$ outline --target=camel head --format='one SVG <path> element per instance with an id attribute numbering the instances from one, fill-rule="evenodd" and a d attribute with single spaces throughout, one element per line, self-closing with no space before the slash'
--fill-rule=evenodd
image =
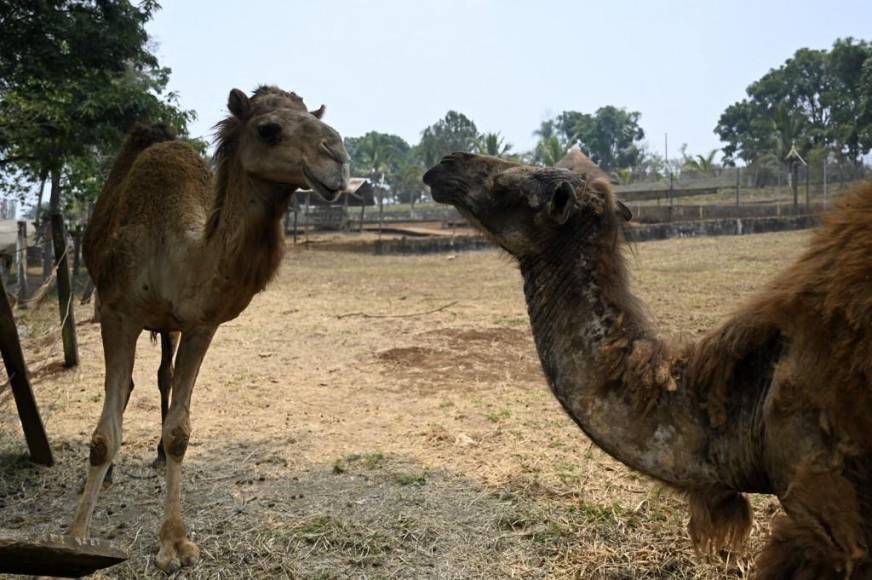
<path id="1" fill-rule="evenodd" d="M 228 107 L 232 115 L 218 125 L 218 160 L 236 154 L 243 170 L 249 175 L 263 180 L 296 188 L 312 188 L 331 201 L 347 187 L 349 174 L 349 158 L 340 136 L 334 129 L 321 120 L 326 107 L 309 112 L 300 96 L 270 86 L 261 86 L 250 97 L 238 89 L 233 89 L 229 94 Z"/>
<path id="2" fill-rule="evenodd" d="M 443 158 L 441 162 L 426 172 L 422 180 L 430 187 L 435 201 L 452 205 L 497 244 L 518 258 L 544 252 L 567 234 L 576 237 L 585 232 L 599 233 L 619 227 L 619 220 L 629 220 L 631 215 L 627 207 L 615 199 L 606 181 L 588 180 L 585 175 L 564 169 L 523 165 L 488 156 L 454 153 Z"/>

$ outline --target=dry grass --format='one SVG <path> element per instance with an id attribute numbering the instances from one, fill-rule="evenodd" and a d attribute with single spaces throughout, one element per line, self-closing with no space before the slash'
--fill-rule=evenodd
<path id="1" fill-rule="evenodd" d="M 748 559 L 700 560 L 693 555 L 685 529 L 685 502 L 597 451 L 560 409 L 542 380 L 528 327 L 518 275 L 509 260 L 493 252 L 417 257 L 382 257 L 298 250 L 290 252 L 278 280 L 239 318 L 220 329 L 203 368 L 192 403 L 193 435 L 184 470 L 184 508 L 189 526 L 205 557 L 198 567 L 181 573 L 186 578 L 504 577 L 655 578 L 741 578 Z M 48 301 L 40 311 L 24 314 L 25 353 L 36 375 L 34 386 L 59 463 L 52 469 L 32 467 L 21 458 L 25 450 L 13 405 L 0 394 L 0 525 L 30 532 L 59 531 L 71 515 L 86 471 L 87 441 L 101 408 L 102 357 L 97 325 L 79 322 L 82 366 L 67 372 L 50 365 L 61 357 L 58 339 L 47 338 L 57 307 Z M 722 318 L 738 298 L 750 292 L 798 253 L 806 238 L 805 232 L 641 243 L 631 260 L 635 285 L 666 335 L 692 337 Z M 139 348 L 134 391 L 125 419 L 125 442 L 115 470 L 115 485 L 101 496 L 94 522 L 94 536 L 114 539 L 131 550 L 131 560 L 99 577 L 161 578 L 153 564 L 164 483 L 150 466 L 159 432 L 159 399 L 155 381 L 160 352 L 143 336 Z M 757 523 L 750 548 L 757 548 L 775 504 L 767 497 L 754 498 Z M 455 300 L 456 305 L 426 315 L 397 318 L 342 317 L 346 313 L 403 314 L 430 311 Z M 79 309 L 80 322 L 91 314 Z"/>

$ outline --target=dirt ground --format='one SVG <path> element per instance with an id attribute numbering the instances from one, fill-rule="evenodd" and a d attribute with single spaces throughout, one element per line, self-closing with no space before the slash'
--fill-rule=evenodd
<path id="1" fill-rule="evenodd" d="M 201 564 L 178 573 L 179 578 L 555 578 L 721 578 L 747 575 L 748 557 L 696 558 L 685 531 L 685 502 L 599 452 L 564 414 L 543 381 L 529 331 L 519 275 L 510 260 L 494 251 L 420 257 L 384 257 L 291 248 L 276 281 L 240 317 L 220 328 L 200 374 L 192 406 L 193 435 L 184 468 L 184 508 L 189 528 L 204 552 Z M 87 443 L 101 407 L 103 367 L 98 325 L 86 322 L 91 310 L 78 308 L 81 367 L 63 371 L 54 302 L 20 315 L 25 353 L 58 464 L 52 468 L 31 467 L 8 390 L 0 386 L 0 526 L 34 534 L 62 531 L 73 512 L 86 469 Z M 735 304 L 800 252 L 808 233 L 791 233 L 654 242 L 636 245 L 631 260 L 634 283 L 665 335 L 692 337 L 723 318 Z M 143 334 L 139 344 L 134 391 L 124 422 L 125 441 L 117 460 L 114 485 L 102 494 L 94 519 L 93 536 L 112 539 L 130 550 L 131 559 L 96 578 L 161 578 L 153 563 L 163 498 L 164 479 L 150 466 L 159 434 L 159 397 L 155 382 L 160 350 Z M 750 550 L 755 551 L 777 504 L 768 497 L 754 497 L 756 520 Z"/>

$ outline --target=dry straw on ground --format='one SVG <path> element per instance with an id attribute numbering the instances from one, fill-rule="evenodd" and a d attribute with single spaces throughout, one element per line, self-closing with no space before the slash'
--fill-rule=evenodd
<path id="1" fill-rule="evenodd" d="M 192 402 L 193 436 L 185 466 L 184 513 L 205 557 L 197 568 L 183 572 L 184 578 L 424 578 L 708 578 L 742 577 L 749 564 L 741 555 L 702 561 L 693 555 L 685 530 L 684 502 L 596 450 L 560 409 L 543 382 L 530 335 L 517 272 L 507 259 L 491 251 L 456 256 L 380 257 L 299 249 L 289 252 L 277 281 L 238 319 L 221 328 L 206 359 Z M 45 340 L 57 313 L 50 303 L 23 316 L 25 354 L 34 371 L 34 385 L 59 462 L 53 469 L 36 468 L 20 458 L 25 449 L 12 402 L 0 395 L 0 526 L 36 533 L 60 531 L 72 513 L 85 473 L 88 438 L 99 413 L 102 394 L 102 358 L 97 325 L 79 323 L 82 367 L 67 372 L 57 366 L 59 340 Z M 746 237 L 640 243 L 631 261 L 635 285 L 666 335 L 692 337 L 727 314 L 731 306 L 799 252 L 807 234 L 786 233 Z M 158 351 L 143 334 L 138 353 L 134 391 L 125 419 L 125 443 L 118 458 L 114 486 L 101 496 L 92 533 L 128 546 L 132 559 L 98 577 L 161 578 L 153 563 L 164 481 L 150 466 L 159 432 Z M 777 504 L 758 496 L 751 550 L 756 548 Z M 360 313 L 414 316 L 372 317 L 342 315 Z"/>

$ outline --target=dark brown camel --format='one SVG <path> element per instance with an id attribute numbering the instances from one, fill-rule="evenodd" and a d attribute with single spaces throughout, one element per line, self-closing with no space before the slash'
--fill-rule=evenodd
<path id="1" fill-rule="evenodd" d="M 155 563 L 168 573 L 198 560 L 200 550 L 188 539 L 181 515 L 181 466 L 191 433 L 189 411 L 192 392 L 201 362 L 219 325 L 238 316 L 272 278 L 281 260 L 283 244 L 281 221 L 293 190 L 309 186 L 331 198 L 348 184 L 348 157 L 338 133 L 320 120 L 325 108 L 310 113 L 297 95 L 272 87 L 260 87 L 251 98 L 234 88 L 227 104 L 232 114 L 218 125 L 217 174 L 213 176 L 206 161 L 187 144 L 176 140 L 161 126 L 137 128 L 128 136 L 98 201 L 84 238 L 84 258 L 98 293 L 106 371 L 104 408 L 90 445 L 90 471 L 70 532 L 74 537 L 86 537 L 101 484 L 122 441 L 122 416 L 130 393 L 136 342 L 143 329 L 162 334 L 163 356 L 159 378 L 164 412 L 162 439 L 167 461 L 166 515 L 160 530 L 160 549 Z M 175 338 L 180 334 L 178 353 L 172 366 Z M 169 390 L 173 396 L 167 409 Z"/>
<path id="2" fill-rule="evenodd" d="M 736 548 L 746 539 L 752 514 L 743 492 L 776 494 L 787 515 L 779 519 L 755 566 L 758 579 L 872 578 L 869 550 L 872 526 L 872 183 L 845 197 L 825 218 L 804 255 L 720 326 L 695 345 L 672 347 L 658 338 L 629 288 L 621 241 L 624 222 L 631 217 L 606 184 L 565 170 L 520 165 L 493 158 L 459 153 L 448 156 L 423 176 L 437 201 L 453 205 L 519 263 L 536 345 L 549 385 L 567 412 L 596 444 L 626 465 L 685 492 L 690 499 L 690 538 L 699 549 Z"/>

